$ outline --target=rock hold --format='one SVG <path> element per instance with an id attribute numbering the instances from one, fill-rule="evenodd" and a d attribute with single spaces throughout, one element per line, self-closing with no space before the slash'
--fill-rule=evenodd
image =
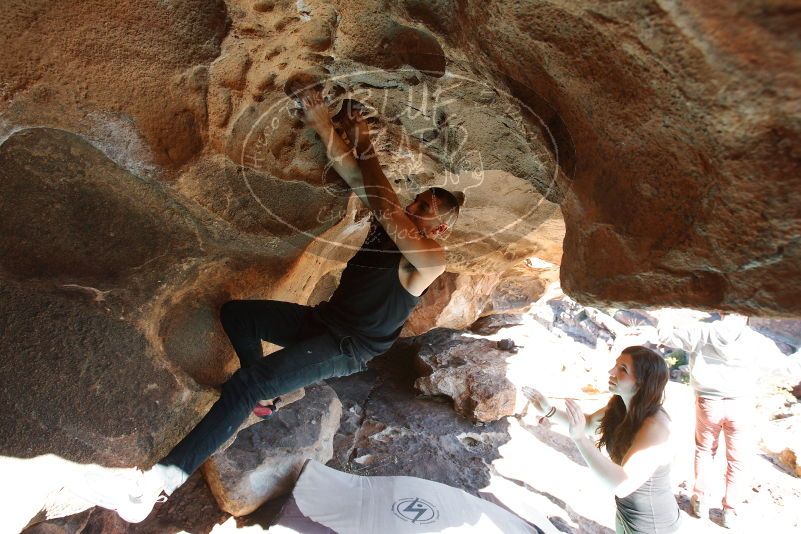
<path id="1" fill-rule="evenodd" d="M 482 422 L 494 421 L 515 413 L 516 390 L 513 384 L 506 378 L 508 350 L 500 350 L 493 341 L 467 338 L 456 332 L 435 330 L 420 339 L 421 347 L 414 358 L 418 368 L 427 371 L 427 375 L 419 378 L 415 381 L 415 387 L 426 395 L 445 395 L 453 399 L 454 409 L 466 417 Z"/>
<path id="2" fill-rule="evenodd" d="M 221 509 L 235 516 L 245 515 L 253 511 L 266 501 L 290 491 L 306 459 L 314 459 L 324 463 L 333 457 L 333 437 L 339 425 L 342 407 L 336 393 L 328 386 L 322 383 L 306 389 L 306 394 L 303 399 L 281 409 L 269 418 L 240 432 L 232 445 L 226 450 L 211 457 L 202 467 L 203 473 Z"/>

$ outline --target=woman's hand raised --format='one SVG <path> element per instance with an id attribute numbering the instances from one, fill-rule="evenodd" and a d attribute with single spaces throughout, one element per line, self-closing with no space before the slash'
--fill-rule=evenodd
<path id="1" fill-rule="evenodd" d="M 571 437 L 574 441 L 586 436 L 587 422 L 586 418 L 582 410 L 576 401 L 569 399 L 565 401 L 566 408 L 566 412 L 569 425 L 569 432 Z"/>
<path id="2" fill-rule="evenodd" d="M 524 386 L 521 390 L 534 409 L 541 415 L 546 414 L 552 407 L 545 396 L 537 390 L 528 386 Z"/>

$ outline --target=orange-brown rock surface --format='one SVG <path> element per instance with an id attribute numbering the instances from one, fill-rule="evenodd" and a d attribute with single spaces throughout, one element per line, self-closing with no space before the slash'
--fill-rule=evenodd
<path id="1" fill-rule="evenodd" d="M 202 415 L 219 383 L 238 366 L 218 323 L 218 306 L 230 298 L 273 298 L 312 303 L 328 297 L 345 262 L 366 233 L 366 213 L 327 164 L 322 144 L 300 119 L 291 90 L 315 82 L 330 96 L 333 114 L 347 95 L 373 108 L 374 140 L 386 173 L 404 201 L 431 184 L 465 191 L 463 215 L 449 240 L 449 270 L 430 309 L 420 311 L 413 333 L 455 320 L 465 321 L 537 295 L 520 285 L 519 265 L 533 256 L 560 266 L 565 291 L 586 303 L 712 307 L 768 315 L 801 314 L 801 123 L 801 11 L 794 1 L 568 2 L 238 0 L 170 3 L 155 0 L 66 2 L 5 1 L 0 26 L 0 330 L 2 455 L 26 459 L 50 452 L 74 461 L 147 466 L 168 450 Z"/>
<path id="2" fill-rule="evenodd" d="M 756 3 L 716 0 L 671 2 L 562 2 L 517 3 L 471 2 L 460 17 L 470 25 L 452 35 L 491 66 L 498 76 L 514 79 L 521 100 L 542 98 L 552 106 L 573 151 L 563 163 L 571 184 L 562 207 L 566 223 L 562 277 L 564 290 L 585 302 L 680 305 L 731 309 L 753 314 L 799 314 L 801 230 L 798 196 L 801 183 L 801 124 L 801 43 L 796 29 L 801 22 L 799 4 L 793 0 Z"/>

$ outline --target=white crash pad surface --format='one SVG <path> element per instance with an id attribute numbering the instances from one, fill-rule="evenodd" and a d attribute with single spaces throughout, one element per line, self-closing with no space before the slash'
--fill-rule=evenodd
<path id="1" fill-rule="evenodd" d="M 380 532 L 384 534 L 451 532 L 485 534 L 529 534 L 538 532 L 530 524 L 505 509 L 455 488 L 443 484 L 414 477 L 396 476 L 364 477 L 341 472 L 314 461 L 308 461 L 292 493 L 294 502 L 302 514 L 315 522 L 340 534 L 362 534 L 366 532 Z"/>

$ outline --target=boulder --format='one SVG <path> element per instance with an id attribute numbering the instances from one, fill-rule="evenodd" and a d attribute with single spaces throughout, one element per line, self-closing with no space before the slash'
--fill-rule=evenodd
<path id="1" fill-rule="evenodd" d="M 494 421 L 515 413 L 516 391 L 514 384 L 507 379 L 507 360 L 509 352 L 498 348 L 496 343 L 488 340 L 464 338 L 458 331 L 436 330 L 416 340 L 419 349 L 415 356 L 415 365 L 422 376 L 415 381 L 415 388 L 425 395 L 445 395 L 453 399 L 454 409 L 463 416 L 482 422 Z"/>
<path id="2" fill-rule="evenodd" d="M 280 410 L 268 419 L 240 431 L 232 445 L 225 450 L 214 455 L 202 466 L 202 471 L 221 509 L 235 516 L 241 516 L 252 512 L 268 500 L 289 493 L 306 459 L 313 459 L 326 463 L 333 455 L 333 437 L 339 425 L 342 408 L 335 392 L 324 383 L 306 389 L 305 397 Z"/>
<path id="3" fill-rule="evenodd" d="M 455 413 L 449 398 L 418 394 L 410 385 L 415 348 L 411 344 L 401 342 L 385 355 L 372 360 L 368 371 L 329 381 L 344 405 L 341 423 L 335 439 L 335 456 L 327 465 L 343 471 L 361 475 L 377 476 L 390 475 L 414 476 L 447 484 L 475 494 L 490 482 L 490 464 L 500 456 L 499 449 L 509 440 L 507 420 L 481 423 Z"/>
<path id="4" fill-rule="evenodd" d="M 543 296 L 547 287 L 558 280 L 559 274 L 558 266 L 553 266 L 549 268 L 532 268 L 528 260 L 527 261 L 503 273 L 500 280 L 490 293 L 488 301 L 482 311 L 482 315 L 495 314 L 505 314 L 524 313 Z"/>
<path id="5" fill-rule="evenodd" d="M 801 61 L 794 30 L 800 18 L 791 1 L 780 1 L 768 9 L 745 2 L 716 0 L 708 2 L 618 5 L 592 1 L 580 5 L 470 2 L 459 11 L 458 35 L 481 35 L 481 54 L 519 99 L 546 118 L 559 150 L 559 162 L 570 182 L 561 206 L 566 226 L 561 278 L 565 292 L 588 305 L 636 308 L 639 304 L 715 308 L 740 311 L 748 315 L 798 315 L 801 311 L 798 179 L 801 162 L 797 149 L 801 128 L 796 120 L 801 100 Z M 756 68 L 753 57 L 769 58 Z"/>
<path id="6" fill-rule="evenodd" d="M 523 319 L 520 315 L 514 314 L 495 314 L 482 317 L 470 326 L 470 331 L 478 335 L 485 336 L 493 335 L 504 328 L 522 325 Z"/>
<path id="7" fill-rule="evenodd" d="M 447 272 L 440 276 L 426 291 L 404 327 L 401 337 L 420 335 L 434 328 L 466 329 L 483 315 L 498 314 L 523 313 L 544 294 L 547 286 L 555 282 L 559 275 L 558 266 L 552 265 L 544 268 L 537 258 L 530 258 L 500 273 L 484 274 L 451 273 Z M 538 267 L 534 267 L 533 263 L 538 263 Z"/>
<path id="8" fill-rule="evenodd" d="M 801 477 L 801 465 L 798 461 L 798 457 L 795 451 L 789 448 L 785 448 L 779 455 L 778 458 L 781 464 L 792 474 L 797 477 Z"/>
<path id="9" fill-rule="evenodd" d="M 801 412 L 790 416 L 775 420 L 761 426 L 760 441 L 761 448 L 771 456 L 786 472 L 797 477 L 801 477 L 801 440 Z"/>
<path id="10" fill-rule="evenodd" d="M 0 423 L 4 429 L 0 442 L 3 456 L 28 462 L 34 476 L 37 457 L 55 457 L 58 461 L 113 466 L 148 465 L 167 452 L 214 401 L 214 392 L 197 384 L 179 367 L 166 359 L 152 334 L 159 317 L 147 303 L 159 293 L 163 279 L 182 286 L 192 274 L 186 271 L 203 248 L 194 223 L 161 188 L 122 169 L 99 150 L 75 134 L 47 127 L 17 131 L 0 146 L 0 294 L 0 328 L 3 332 L 0 361 L 4 381 L 0 401 Z M 61 492 L 64 502 L 55 497 L 37 503 L 51 516 L 62 511 L 86 508 Z M 21 490 L 13 499 L 35 499 Z"/>
<path id="11" fill-rule="evenodd" d="M 434 328 L 462 329 L 470 325 L 480 316 L 500 278 L 498 274 L 480 275 L 458 274 L 445 272 L 427 290 L 404 326 L 401 336 L 413 336 L 422 334 Z"/>
<path id="12" fill-rule="evenodd" d="M 532 310 L 532 317 L 550 330 L 562 335 L 568 336 L 593 348 L 599 345 L 612 346 L 616 338 L 625 331 L 625 327 L 603 311 L 592 307 L 584 306 L 562 293 L 546 301 L 545 305 L 537 307 Z"/>
<path id="13" fill-rule="evenodd" d="M 206 110 L 207 72 L 205 66 L 217 57 L 230 23 L 224 2 L 194 0 L 176 5 L 141 1 L 118 3 L 101 10 L 90 2 L 48 7 L 14 0 L 4 6 L 6 15 L 0 23 L 0 38 L 9 53 L 0 58 L 0 70 L 3 81 L 0 102 L 0 141 L 21 127 L 42 125 L 76 133 L 90 140 L 118 164 L 138 174 L 168 175 L 202 151 L 208 131 Z"/>

